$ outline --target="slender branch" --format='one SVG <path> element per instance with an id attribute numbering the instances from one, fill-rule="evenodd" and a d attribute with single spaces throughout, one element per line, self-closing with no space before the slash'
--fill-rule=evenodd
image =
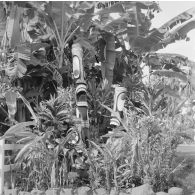
<path id="1" fill-rule="evenodd" d="M 56 32 L 57 36 L 59 40 L 60 55 L 59 58 L 60 56 L 59 63 L 59 68 L 63 67 L 62 66 L 63 60 L 63 50 L 64 46 L 63 48 L 63 43 L 58 30 L 57 26 L 55 21 L 53 20 L 54 25 Z M 63 38 L 63 35 L 62 36 Z"/>
<path id="2" fill-rule="evenodd" d="M 52 27 L 51 30 L 55 37 L 56 41 L 58 45 L 59 48 L 60 46 L 60 41 L 59 37 L 57 37 L 55 32 L 54 31 Z M 58 32 L 58 31 L 57 27 L 53 18 L 51 17 L 50 17 L 52 22 L 51 22 L 48 20 L 50 26 L 54 26 L 51 24 L 53 23 L 56 31 Z M 59 34 L 60 33 L 58 33 L 58 34 Z"/>
<path id="3" fill-rule="evenodd" d="M 53 33 L 57 42 L 58 47 L 60 47 L 60 43 L 56 35 L 56 34 L 52 28 L 52 33 Z"/>
<path id="4" fill-rule="evenodd" d="M 139 35 L 139 23 L 138 19 L 137 6 L 135 4 L 134 10 L 135 8 L 135 12 L 136 26 L 136 31 L 138 37 Z"/>
<path id="5" fill-rule="evenodd" d="M 54 25 L 57 35 L 60 45 L 60 48 L 62 46 L 62 42 L 58 29 L 55 21 L 53 20 Z"/>
<path id="6" fill-rule="evenodd" d="M 77 30 L 78 30 L 79 26 L 76 26 L 78 27 L 74 29 L 74 30 L 65 41 L 63 47 L 64 48 L 67 43 L 72 37 Z"/>
<path id="7" fill-rule="evenodd" d="M 118 195 L 119 193 L 118 188 L 119 190 L 118 186 L 117 177 L 117 166 L 115 161 L 113 165 L 114 175 L 114 182 L 116 190 L 116 194 Z"/>
<path id="8" fill-rule="evenodd" d="M 105 172 L 106 176 L 106 182 L 107 190 L 110 194 L 111 187 L 110 184 L 110 175 L 109 177 L 110 172 L 110 168 L 107 162 L 106 164 L 106 168 Z"/>
<path id="9" fill-rule="evenodd" d="M 61 42 L 63 40 L 64 26 L 64 3 L 62 0 L 62 11 L 61 15 L 62 13 L 61 24 Z"/>
<path id="10" fill-rule="evenodd" d="M 73 22 L 71 22 L 70 25 L 69 25 L 65 35 L 64 34 L 63 43 L 64 43 L 66 39 L 67 35 L 70 30 L 72 26 Z M 65 46 L 65 45 L 64 44 L 64 46 Z"/>

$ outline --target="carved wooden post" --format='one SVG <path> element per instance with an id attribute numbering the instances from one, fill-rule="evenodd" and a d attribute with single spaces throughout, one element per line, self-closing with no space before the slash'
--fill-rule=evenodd
<path id="1" fill-rule="evenodd" d="M 86 86 L 84 70 L 83 65 L 83 50 L 80 44 L 78 43 L 74 43 L 72 46 L 73 65 L 73 74 L 76 84 L 76 106 L 77 104 L 76 112 L 77 118 L 81 119 L 82 123 L 81 127 L 80 134 L 83 140 L 85 140 L 85 137 L 82 137 L 88 134 L 87 133 L 82 131 L 88 131 L 88 123 L 89 125 L 88 116 L 88 112 L 87 93 L 87 86 Z"/>
<path id="2" fill-rule="evenodd" d="M 123 113 L 124 109 L 125 99 L 126 93 L 126 89 L 125 87 L 115 86 L 114 102 L 113 111 L 118 113 L 118 117 L 122 120 L 124 119 L 124 111 Z M 111 115 L 112 117 L 110 123 L 111 125 L 120 126 L 120 121 L 115 116 Z"/>
<path id="3" fill-rule="evenodd" d="M 17 95 L 16 93 L 12 91 L 8 91 L 8 93 L 7 91 L 5 95 L 6 101 L 6 103 L 8 107 L 8 111 L 10 120 L 14 120 L 15 119 L 15 115 L 17 110 Z"/>

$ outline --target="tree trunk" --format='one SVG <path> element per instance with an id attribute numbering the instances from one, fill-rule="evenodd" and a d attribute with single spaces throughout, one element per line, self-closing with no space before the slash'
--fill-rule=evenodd
<path id="1" fill-rule="evenodd" d="M 110 34 L 108 34 L 105 36 L 106 44 L 106 50 L 105 55 L 106 55 L 105 57 L 106 59 L 104 63 L 102 63 L 103 68 L 105 71 L 106 72 L 102 74 L 102 75 L 105 81 L 106 85 L 106 89 L 107 88 L 111 87 L 113 80 L 113 72 L 115 64 L 116 59 L 115 44 L 115 39 L 114 35 Z M 104 78 L 104 74 L 105 74 L 105 78 Z"/>

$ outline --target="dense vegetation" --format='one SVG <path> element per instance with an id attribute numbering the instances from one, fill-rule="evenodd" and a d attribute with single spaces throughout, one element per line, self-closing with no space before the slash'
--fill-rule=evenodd
<path id="1" fill-rule="evenodd" d="M 171 186 L 175 185 L 187 187 L 186 183 L 175 179 L 185 160 L 176 161 L 175 150 L 178 144 L 192 142 L 194 123 L 193 112 L 194 63 L 182 55 L 155 53 L 160 49 L 176 41 L 187 38 L 187 33 L 194 28 L 193 14 L 195 13 L 195 8 L 190 9 L 169 21 L 157 29 L 150 29 L 152 17 L 161 10 L 156 2 L 121 2 L 0 2 L 0 37 L 1 41 L 0 60 L 1 84 L 0 89 L 1 101 L 0 112 L 1 128 L 1 135 L 9 141 L 26 144 L 24 148 L 16 154 L 12 154 L 17 163 L 13 174 L 15 178 L 14 185 L 24 190 L 30 190 L 34 188 L 45 189 L 52 187 L 59 187 L 88 185 L 93 188 L 104 187 L 109 190 L 114 186 L 118 189 L 127 188 L 140 185 L 144 183 L 151 183 L 155 191 L 165 191 Z"/>

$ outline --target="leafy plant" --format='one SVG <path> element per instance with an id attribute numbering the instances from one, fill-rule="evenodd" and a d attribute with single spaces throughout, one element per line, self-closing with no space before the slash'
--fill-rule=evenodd
<path id="1" fill-rule="evenodd" d="M 74 155 L 74 149 L 78 142 L 80 138 L 74 138 L 79 135 L 73 121 L 72 122 L 71 112 L 73 111 L 72 106 L 67 100 L 70 100 L 71 96 L 68 91 L 62 93 L 59 89 L 59 96 L 56 98 L 52 96 L 50 100 L 40 103 L 40 108 L 36 110 L 36 115 L 38 119 L 37 123 L 34 121 L 19 123 L 12 127 L 5 133 L 4 137 L 11 139 L 17 136 L 17 142 L 25 144 L 25 146 L 21 149 L 16 157 L 17 165 L 29 175 L 29 179 L 27 181 L 27 186 L 29 189 L 33 187 L 40 189 L 45 188 L 46 190 L 49 186 L 56 187 L 60 185 L 65 185 L 62 178 L 66 178 L 68 174 L 70 165 L 68 162 L 69 156 Z M 63 98 L 62 94 L 65 95 L 65 93 L 70 96 L 66 96 L 67 99 Z M 72 160 L 71 163 L 75 163 Z M 29 108 L 31 106 L 28 104 Z M 25 173 L 22 171 L 23 175 Z M 34 126 L 34 128 L 30 127 Z"/>
<path id="2" fill-rule="evenodd" d="M 80 179 L 78 169 L 88 170 L 93 188 L 104 186 L 109 190 L 114 186 L 119 190 L 120 188 L 138 186 L 149 181 L 153 185 L 155 190 L 166 190 L 171 183 L 170 176 L 175 168 L 172 163 L 176 146 L 183 141 L 188 142 L 190 136 L 185 132 L 193 130 L 193 125 L 190 114 L 183 116 L 181 110 L 190 101 L 194 75 L 193 62 L 180 55 L 154 53 L 160 49 L 180 39 L 185 39 L 188 32 L 194 28 L 194 8 L 188 10 L 169 21 L 157 29 L 150 30 L 151 20 L 160 9 L 156 2 L 46 2 L 30 2 L 0 2 L 0 30 L 1 48 L 0 52 L 1 90 L 3 117 L 3 124 L 8 114 L 12 120 L 13 125 L 4 135 L 25 144 L 24 148 L 19 152 L 16 159 L 18 163 L 20 174 L 29 179 L 20 181 L 20 186 L 25 186 L 25 181 L 29 189 L 34 188 L 63 187 L 67 185 L 78 185 Z M 74 93 L 71 75 L 74 52 L 70 52 L 73 46 L 83 51 L 83 61 L 87 82 L 88 105 L 91 135 L 90 147 L 85 149 L 80 138 L 81 134 L 78 130 L 80 122 L 76 119 Z M 119 84 L 127 88 L 127 121 L 121 121 L 122 127 L 114 128 L 109 125 L 110 113 L 118 117 L 112 109 L 113 100 L 112 84 Z M 144 66 L 149 68 L 148 82 L 142 82 Z M 20 107 L 17 112 L 26 117 L 17 117 L 16 106 Z M 28 112 L 21 107 L 25 105 L 28 109 Z M 69 86 L 65 89 L 57 87 Z M 32 122 L 31 118 L 26 115 L 32 115 Z M 88 163 L 80 159 L 86 159 Z M 78 152 L 81 148 L 83 153 Z"/>

